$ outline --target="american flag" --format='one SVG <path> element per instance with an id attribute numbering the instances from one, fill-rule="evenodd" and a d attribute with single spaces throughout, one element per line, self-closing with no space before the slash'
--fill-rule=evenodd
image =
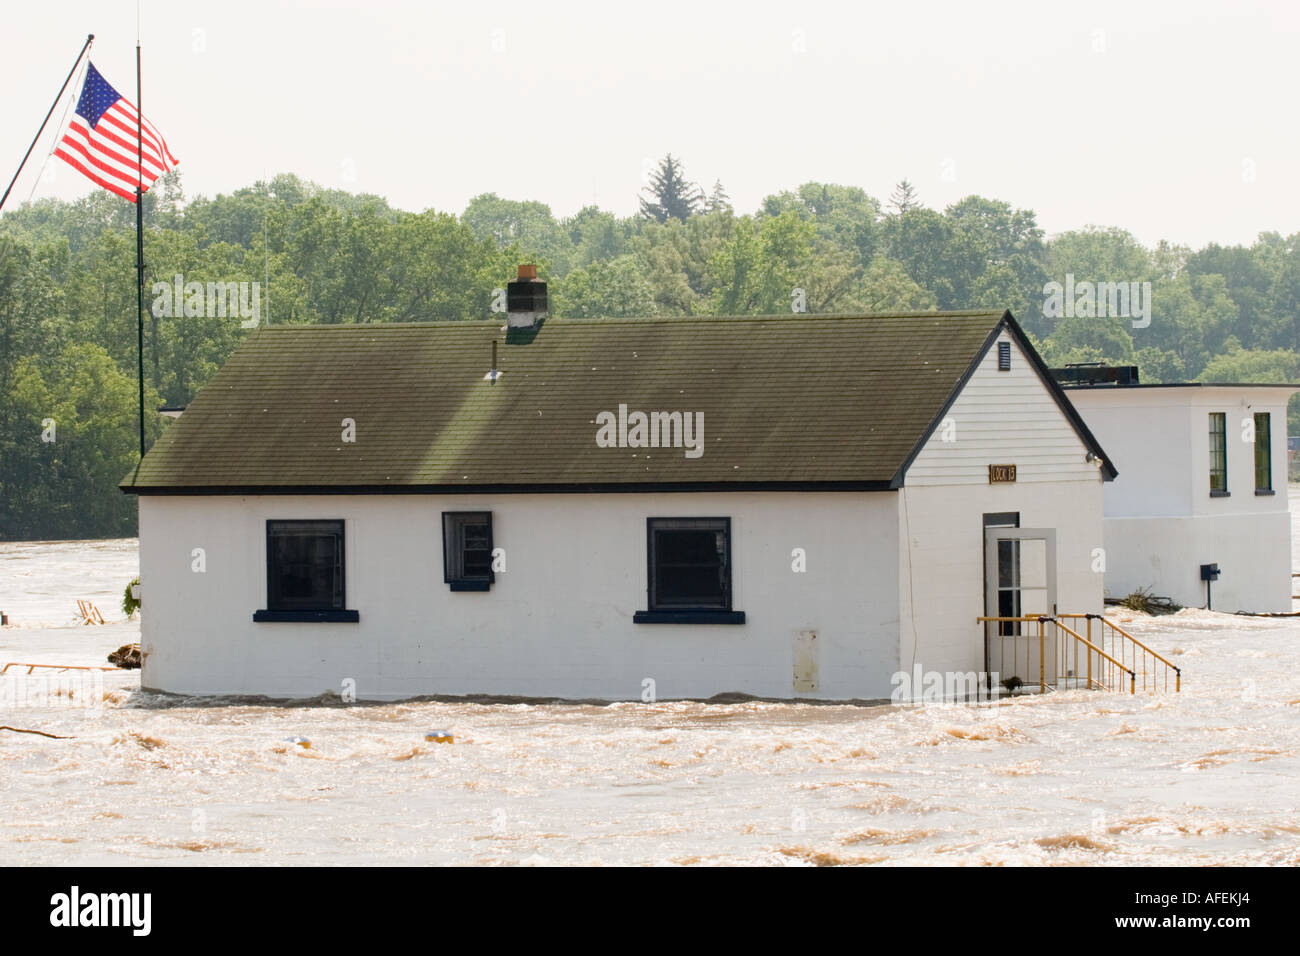
<path id="1" fill-rule="evenodd" d="M 146 118 L 141 122 L 142 166 L 137 164 L 137 109 L 108 83 L 91 63 L 87 73 L 74 115 L 64 136 L 54 153 L 100 186 L 134 203 L 138 180 L 145 191 L 164 173 L 178 165 L 158 130 Z"/>

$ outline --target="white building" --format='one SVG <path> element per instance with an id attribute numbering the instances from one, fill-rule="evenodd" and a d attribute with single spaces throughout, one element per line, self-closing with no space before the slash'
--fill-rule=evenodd
<path id="1" fill-rule="evenodd" d="M 241 694 L 296 698 L 353 692 L 358 699 L 483 695 L 588 699 L 709 698 L 729 691 L 771 698 L 884 699 L 901 672 L 985 672 L 981 613 L 1102 610 L 1103 591 L 1093 552 L 1101 546 L 1102 486 L 1116 472 L 1008 313 L 951 313 L 887 316 L 532 321 L 519 304 L 522 329 L 491 322 L 262 328 L 253 333 L 159 440 L 123 488 L 140 496 L 143 686 L 184 694 Z"/>
<path id="2" fill-rule="evenodd" d="M 1104 490 L 1107 595 L 1120 597 L 1142 588 L 1182 605 L 1226 611 L 1291 611 L 1291 524 L 1287 494 L 1287 403 L 1297 386 L 1257 384 L 1203 384 L 1152 385 L 1104 383 L 1065 385 L 1065 389 L 1096 437 L 1121 462 L 1122 474 Z M 1218 575 L 1203 581 L 1202 566 L 1217 565 Z"/>

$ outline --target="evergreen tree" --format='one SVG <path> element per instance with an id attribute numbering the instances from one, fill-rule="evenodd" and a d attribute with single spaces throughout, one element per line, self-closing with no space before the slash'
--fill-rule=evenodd
<path id="1" fill-rule="evenodd" d="M 701 191 L 697 185 L 685 179 L 681 162 L 668 153 L 651 178 L 650 185 L 643 190 L 650 198 L 640 198 L 641 213 L 643 217 L 663 223 L 670 219 L 676 219 L 683 222 L 698 212 L 702 203 Z"/>
<path id="2" fill-rule="evenodd" d="M 901 215 L 919 206 L 919 197 L 917 191 L 907 179 L 903 179 L 896 186 L 890 198 L 890 204 L 897 214 Z"/>
<path id="3" fill-rule="evenodd" d="M 715 180 L 715 183 L 710 194 L 705 203 L 704 211 L 710 213 L 733 209 L 730 200 L 720 180 Z"/>

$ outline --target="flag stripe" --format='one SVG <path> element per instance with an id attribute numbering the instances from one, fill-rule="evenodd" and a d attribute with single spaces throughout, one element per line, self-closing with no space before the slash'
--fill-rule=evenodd
<path id="1" fill-rule="evenodd" d="M 56 149 L 54 154 L 82 173 L 88 178 L 102 187 L 132 202 L 136 201 L 134 191 L 129 191 L 116 184 L 116 182 L 104 178 L 89 169 L 79 161 L 63 151 L 61 147 Z"/>
<path id="2" fill-rule="evenodd" d="M 119 189 L 135 194 L 136 181 L 134 176 L 127 176 L 116 170 L 96 156 L 92 156 L 82 144 L 66 140 L 55 152 L 55 154 L 83 172 L 92 167 L 96 172 L 92 178 L 101 185 L 111 182 Z"/>
<path id="3" fill-rule="evenodd" d="M 135 131 L 132 129 L 130 139 L 118 135 L 112 130 L 117 124 L 110 120 L 110 114 L 106 113 L 96 128 L 88 132 L 87 139 L 112 154 L 116 160 L 129 166 L 132 170 L 136 169 L 137 145 L 135 141 Z M 154 177 L 166 171 L 159 155 L 148 142 L 142 140 L 143 149 L 140 154 L 145 164 L 146 177 L 152 172 Z"/>
<path id="4" fill-rule="evenodd" d="M 103 115 L 98 129 L 108 126 L 121 130 L 128 139 L 130 147 L 134 152 L 137 132 L 135 113 L 121 108 L 122 100 Z M 165 144 L 160 145 L 160 139 L 145 120 L 141 129 L 141 136 L 145 156 L 153 156 L 157 161 L 159 166 L 164 166 Z"/>
<path id="5" fill-rule="evenodd" d="M 178 161 L 170 153 L 160 132 L 150 122 L 147 117 L 142 119 L 143 131 L 153 138 L 161 154 L 166 156 L 172 166 L 176 165 Z M 127 124 L 128 129 L 134 134 L 138 112 L 131 102 L 122 97 L 115 105 L 114 109 L 120 110 Z"/>
<path id="6" fill-rule="evenodd" d="M 106 174 L 111 175 L 124 185 L 134 190 L 138 178 L 147 186 L 157 179 L 157 174 L 147 170 L 141 175 L 137 176 L 138 168 L 133 159 L 119 153 L 105 145 L 102 138 L 90 133 L 78 117 L 70 126 L 61 146 L 76 151 L 84 156 L 86 160 Z"/>

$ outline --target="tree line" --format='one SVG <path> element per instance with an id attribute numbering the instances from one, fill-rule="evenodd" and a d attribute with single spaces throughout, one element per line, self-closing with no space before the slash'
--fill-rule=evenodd
<path id="1" fill-rule="evenodd" d="M 560 218 L 544 203 L 482 194 L 459 213 L 397 211 L 379 196 L 324 189 L 287 173 L 225 195 L 186 201 L 179 174 L 171 173 L 144 198 L 146 293 L 155 281 L 256 282 L 262 287 L 261 321 L 285 324 L 487 320 L 494 294 L 520 262 L 535 262 L 549 286 L 552 316 L 625 317 L 867 312 L 1010 308 L 1051 365 L 1099 361 L 1139 365 L 1143 381 L 1294 381 L 1300 352 L 1300 234 L 1262 233 L 1252 245 L 1188 247 L 1162 241 L 1149 248 L 1121 228 L 1088 228 L 1047 236 L 1032 210 L 974 195 L 935 210 L 904 180 L 884 203 L 857 187 L 813 182 L 769 195 L 752 213 L 736 213 L 720 181 L 707 191 L 688 180 L 681 160 L 668 155 L 648 179 L 636 216 L 621 217 L 592 205 Z M 136 312 L 134 209 L 114 196 L 99 191 L 76 201 L 38 200 L 0 216 L 0 540 L 134 535 L 135 503 L 116 489 L 136 460 Z M 146 431 L 151 442 L 165 426 L 154 408 L 185 405 L 247 333 L 237 317 L 147 315 L 145 329 Z M 1080 282 L 1150 283 L 1150 325 L 1085 307 L 1063 316 L 1044 308 L 1046 287 L 1069 276 Z"/>

